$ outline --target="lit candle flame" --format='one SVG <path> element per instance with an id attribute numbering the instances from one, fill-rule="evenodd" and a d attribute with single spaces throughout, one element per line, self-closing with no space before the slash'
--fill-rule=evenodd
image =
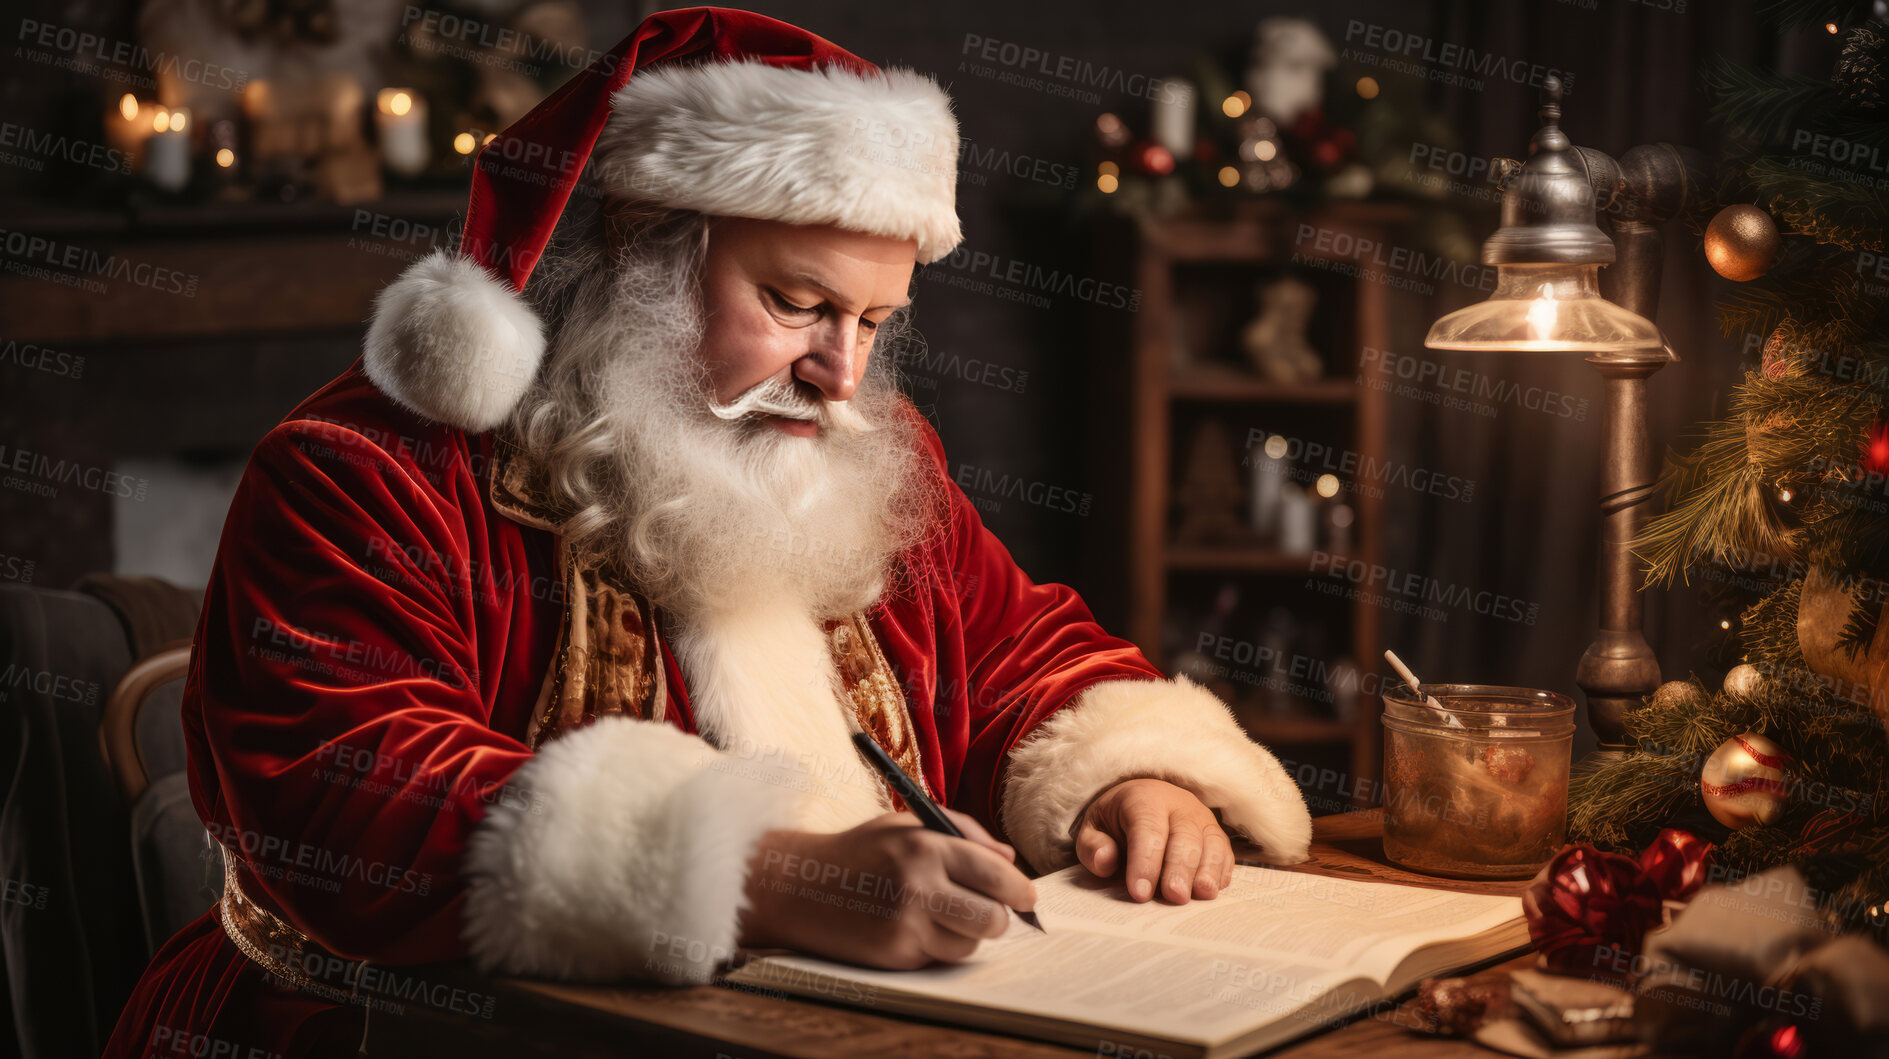
<path id="1" fill-rule="evenodd" d="M 406 92 L 395 92 L 388 101 L 388 111 L 395 116 L 403 116 L 411 110 L 412 102 L 411 98 Z"/>
<path id="2" fill-rule="evenodd" d="M 153 128 L 155 132 L 162 133 L 168 131 L 171 126 L 171 113 L 165 108 L 159 105 L 156 109 L 153 119 Z"/>
<path id="3" fill-rule="evenodd" d="M 1558 307 L 1549 285 L 1543 284 L 1540 288 L 1541 296 L 1533 302 L 1527 314 L 1532 339 L 1539 341 L 1546 341 L 1552 337 L 1558 318 Z"/>
<path id="4" fill-rule="evenodd" d="M 136 120 L 141 106 L 132 94 L 127 93 L 121 97 L 119 107 L 121 115 L 126 121 Z"/>

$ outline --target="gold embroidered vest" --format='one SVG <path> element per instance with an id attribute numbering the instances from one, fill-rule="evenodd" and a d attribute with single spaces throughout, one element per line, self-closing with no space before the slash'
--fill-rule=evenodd
<path id="1" fill-rule="evenodd" d="M 560 528 L 565 518 L 548 501 L 542 478 L 521 450 L 500 432 L 495 432 L 490 498 L 495 509 L 510 520 L 554 534 L 554 559 L 563 580 L 565 605 L 556 648 L 533 712 L 525 740 L 534 750 L 556 736 L 611 713 L 658 721 L 666 716 L 669 693 L 657 612 L 614 563 L 569 548 Z M 923 773 L 908 705 L 863 612 L 825 623 L 824 629 L 843 695 L 861 725 L 928 794 L 937 797 Z M 895 792 L 891 804 L 904 808 Z"/>

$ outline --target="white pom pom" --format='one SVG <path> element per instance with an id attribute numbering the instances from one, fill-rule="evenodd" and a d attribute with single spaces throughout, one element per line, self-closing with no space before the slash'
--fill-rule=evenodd
<path id="1" fill-rule="evenodd" d="M 542 325 L 520 295 L 473 261 L 440 250 L 415 264 L 378 294 L 364 349 L 364 368 L 371 381 L 395 401 L 431 419 L 477 434 L 502 424 L 535 377 L 546 345 Z"/>

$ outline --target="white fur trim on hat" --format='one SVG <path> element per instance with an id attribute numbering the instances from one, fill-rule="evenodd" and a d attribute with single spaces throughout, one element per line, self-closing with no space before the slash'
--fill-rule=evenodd
<path id="1" fill-rule="evenodd" d="M 396 402 L 431 419 L 477 434 L 503 423 L 536 375 L 546 345 L 541 322 L 511 285 L 470 260 L 440 250 L 419 261 L 379 293 L 365 341 L 364 368 L 370 380 Z"/>
<path id="2" fill-rule="evenodd" d="M 736 952 L 750 860 L 763 833 L 790 822 L 798 797 L 793 777 L 761 760 L 741 760 L 663 722 L 606 717 L 546 744 L 514 777 L 505 795 L 474 831 L 465 858 L 464 935 L 475 960 L 484 970 L 591 982 L 629 978 L 667 982 L 704 982 Z"/>
<path id="3" fill-rule="evenodd" d="M 1311 834 L 1311 817 L 1298 787 L 1268 750 L 1249 739 L 1220 700 L 1182 676 L 1170 681 L 1113 680 L 1090 686 L 1070 705 L 1052 715 L 1012 751 L 1002 810 L 1004 829 L 1021 854 L 1039 871 L 1052 871 L 1075 863 L 1073 831 L 1080 815 L 1094 798 L 1123 779 L 1146 777 L 1166 780 L 1191 791 L 1230 828 L 1263 847 L 1265 860 L 1283 865 L 1307 859 Z"/>
<path id="4" fill-rule="evenodd" d="M 799 70 L 759 63 L 715 61 L 691 65 L 667 65 L 636 73 L 614 97 L 612 110 L 592 157 L 605 192 L 710 214 L 834 226 L 916 241 L 921 265 L 945 256 L 962 240 L 955 200 L 959 140 L 948 97 L 931 78 L 903 68 L 862 76 L 839 67 Z"/>

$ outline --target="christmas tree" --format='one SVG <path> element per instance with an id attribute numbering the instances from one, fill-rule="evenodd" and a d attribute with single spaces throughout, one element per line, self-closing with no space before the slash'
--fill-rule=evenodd
<path id="1" fill-rule="evenodd" d="M 1621 851 L 1638 850 L 1664 826 L 1688 827 L 1718 842 L 1717 863 L 1733 875 L 1796 863 L 1819 889 L 1825 914 L 1842 927 L 1882 926 L 1889 884 L 1889 629 L 1889 500 L 1889 330 L 1884 310 L 1889 300 L 1889 114 L 1882 92 L 1889 3 L 1784 0 L 1768 12 L 1784 28 L 1807 25 L 1842 34 L 1842 53 L 1830 80 L 1749 70 L 1721 60 L 1706 69 L 1714 116 L 1728 144 L 1704 236 L 1707 259 L 1739 288 L 1719 309 L 1723 333 L 1763 348 L 1761 361 L 1732 392 L 1727 419 L 1710 424 L 1690 450 L 1668 457 L 1665 479 L 1667 506 L 1635 544 L 1651 585 L 1701 581 L 1723 596 L 1739 662 L 1716 691 L 1691 681 L 1667 683 L 1628 717 L 1629 754 L 1578 771 L 1571 794 L 1570 838 Z"/>

